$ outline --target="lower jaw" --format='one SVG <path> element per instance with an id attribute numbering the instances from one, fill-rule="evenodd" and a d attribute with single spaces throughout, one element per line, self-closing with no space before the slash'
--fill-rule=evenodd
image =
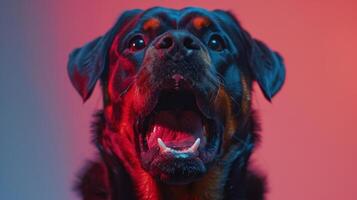
<path id="1" fill-rule="evenodd" d="M 198 155 L 187 158 L 183 158 L 165 157 L 159 154 L 155 154 L 158 155 L 153 157 L 150 162 L 143 163 L 144 169 L 159 183 L 171 185 L 184 185 L 192 183 L 199 180 L 206 172 L 211 163 L 205 163 L 202 158 Z M 213 158 L 206 158 L 206 160 L 213 160 Z"/>
<path id="2" fill-rule="evenodd" d="M 181 161 L 185 162 L 191 160 L 195 160 L 202 163 L 202 165 L 207 166 L 211 165 L 214 161 L 216 156 L 219 154 L 219 150 L 221 145 L 221 141 L 217 135 L 212 138 L 213 140 L 200 149 L 193 153 L 179 153 L 176 155 L 170 152 L 166 153 L 161 151 L 159 146 L 152 148 L 144 150 L 144 144 L 139 141 L 139 148 L 142 165 L 147 171 L 150 171 L 154 165 L 161 165 L 166 162 L 159 162 L 164 161 L 170 160 L 174 162 L 177 161 Z"/>
<path id="3" fill-rule="evenodd" d="M 205 174 L 207 170 L 214 161 L 219 152 L 221 145 L 222 138 L 220 132 L 215 123 L 212 123 L 211 131 L 216 133 L 212 134 L 210 140 L 203 146 L 194 154 L 188 158 L 182 157 L 181 155 L 175 158 L 172 154 L 168 159 L 160 150 L 160 146 L 156 146 L 149 148 L 144 146 L 145 138 L 146 137 L 142 137 L 142 140 L 139 140 L 139 144 L 141 153 L 142 165 L 147 172 L 160 183 L 164 184 L 173 185 L 184 185 L 192 183 L 199 180 Z M 186 163 L 186 167 L 195 168 L 196 169 L 189 173 L 185 173 L 185 169 L 182 167 L 180 172 L 179 168 L 174 169 L 174 162 L 179 163 Z M 171 173 L 169 172 L 175 169 L 177 173 Z M 162 166 L 172 167 L 168 169 Z"/>

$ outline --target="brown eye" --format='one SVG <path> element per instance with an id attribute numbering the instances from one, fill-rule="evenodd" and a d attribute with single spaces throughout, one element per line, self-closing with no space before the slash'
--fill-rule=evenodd
<path id="1" fill-rule="evenodd" d="M 130 40 L 129 45 L 129 49 L 133 51 L 138 51 L 146 47 L 146 44 L 144 39 L 143 36 L 139 35 L 135 36 Z"/>
<path id="2" fill-rule="evenodd" d="M 208 42 L 208 47 L 213 50 L 218 51 L 222 51 L 225 47 L 225 46 L 223 38 L 220 37 L 222 36 L 216 35 L 212 35 Z"/>

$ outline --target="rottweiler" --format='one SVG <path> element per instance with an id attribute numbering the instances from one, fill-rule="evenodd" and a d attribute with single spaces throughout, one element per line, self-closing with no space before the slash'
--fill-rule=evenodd
<path id="1" fill-rule="evenodd" d="M 281 88 L 285 79 L 285 69 L 282 57 L 262 42 L 252 37 L 241 25 L 232 13 L 220 10 L 209 10 L 191 7 L 178 10 L 158 7 L 145 10 L 130 10 L 123 13 L 109 31 L 80 48 L 75 49 L 70 55 L 68 65 L 68 72 L 71 82 L 85 102 L 90 96 L 98 80 L 100 82 L 103 99 L 103 108 L 95 114 L 95 120 L 93 124 L 94 142 L 99 153 L 98 160 L 89 162 L 81 172 L 75 187 L 83 200 L 120 200 L 124 199 L 153 200 L 216 200 L 220 199 L 253 200 L 263 200 L 266 189 L 264 176 L 249 167 L 249 158 L 259 140 L 259 126 L 252 104 L 252 85 L 256 81 L 268 102 Z"/>

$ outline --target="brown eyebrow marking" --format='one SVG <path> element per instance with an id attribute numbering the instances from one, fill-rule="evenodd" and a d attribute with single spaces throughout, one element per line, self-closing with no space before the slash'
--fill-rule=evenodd
<path id="1" fill-rule="evenodd" d="M 192 22 L 194 27 L 198 30 L 200 30 L 205 27 L 209 26 L 211 22 L 210 21 L 208 18 L 200 16 L 196 17 L 192 20 Z"/>
<path id="2" fill-rule="evenodd" d="M 160 25 L 160 20 L 156 18 L 152 18 L 148 20 L 144 23 L 143 28 L 146 31 L 153 30 L 157 29 Z"/>

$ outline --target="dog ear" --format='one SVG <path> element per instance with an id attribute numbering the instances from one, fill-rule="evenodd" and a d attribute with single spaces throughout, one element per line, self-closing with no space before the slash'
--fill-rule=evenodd
<path id="1" fill-rule="evenodd" d="M 274 95 L 278 93 L 284 83 L 285 79 L 285 68 L 282 57 L 278 53 L 273 51 L 269 48 L 262 42 L 258 40 L 252 38 L 248 32 L 242 28 L 239 22 L 232 13 L 226 11 L 218 10 L 213 11 L 217 17 L 217 19 L 228 34 L 232 37 L 233 42 L 238 48 L 242 48 L 247 52 L 240 52 L 246 60 L 244 63 L 247 65 L 253 77 L 258 83 L 266 99 L 270 101 Z"/>
<path id="2" fill-rule="evenodd" d="M 97 82 L 101 77 L 108 64 L 108 52 L 112 42 L 116 34 L 121 27 L 126 23 L 127 23 L 143 10 L 131 10 L 123 13 L 119 18 L 114 26 L 104 35 L 95 39 L 82 47 L 76 49 L 70 54 L 69 59 L 67 66 L 68 74 L 71 82 L 74 87 L 81 96 L 84 102 L 90 97 Z"/>
<path id="3" fill-rule="evenodd" d="M 258 40 L 254 39 L 252 41 L 252 45 L 250 59 L 250 69 L 255 79 L 258 83 L 263 92 L 265 97 L 270 101 L 275 94 L 277 94 L 283 85 L 285 80 L 285 68 L 282 57 L 278 53 L 271 50 L 262 42 Z"/>
<path id="4" fill-rule="evenodd" d="M 92 92 L 97 81 L 101 75 L 104 69 L 105 53 L 106 52 L 102 52 L 104 43 L 103 38 L 104 37 L 100 37 L 80 48 L 76 49 L 70 54 L 68 64 L 68 73 L 73 86 L 81 96 L 84 102 L 89 98 Z"/>

